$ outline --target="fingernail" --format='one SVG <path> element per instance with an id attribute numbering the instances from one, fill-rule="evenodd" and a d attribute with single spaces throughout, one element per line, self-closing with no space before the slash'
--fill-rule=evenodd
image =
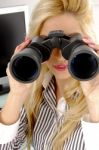
<path id="1" fill-rule="evenodd" d="M 83 41 L 88 41 L 88 39 L 83 38 Z"/>
<path id="2" fill-rule="evenodd" d="M 84 43 L 85 42 L 88 42 L 88 39 L 83 38 Z"/>
<path id="3" fill-rule="evenodd" d="M 27 41 L 31 39 L 29 37 L 25 37 L 25 40 L 23 41 Z"/>

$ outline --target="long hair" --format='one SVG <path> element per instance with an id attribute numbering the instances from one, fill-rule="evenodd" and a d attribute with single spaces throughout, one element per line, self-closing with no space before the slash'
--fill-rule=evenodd
<path id="1" fill-rule="evenodd" d="M 29 29 L 28 36 L 31 38 L 36 35 L 40 35 L 40 32 L 44 23 L 48 18 L 69 12 L 70 13 L 75 16 L 75 17 L 78 21 L 80 26 L 83 33 L 91 35 L 92 31 L 91 26 L 93 20 L 92 13 L 88 0 L 40 0 L 40 1 L 35 9 L 32 13 L 30 19 Z M 53 145 L 53 150 L 60 150 L 63 145 L 65 140 L 69 138 L 71 134 L 75 129 L 81 118 L 88 110 L 87 109 L 86 101 L 82 90 L 80 84 L 80 82 L 75 80 L 71 78 L 72 82 L 72 83 L 71 87 L 69 84 L 69 88 L 64 90 L 64 96 L 69 107 L 68 111 L 64 114 L 64 122 L 61 127 L 60 125 L 59 128 L 59 132 L 54 136 Z M 28 121 L 28 129 L 27 136 L 28 150 L 32 140 L 32 135 L 35 124 L 37 117 L 40 105 L 43 99 L 42 94 L 43 89 L 42 84 L 44 78 L 44 74 L 48 71 L 47 65 L 43 64 L 41 70 L 40 76 L 39 77 L 33 84 L 33 89 L 29 99 L 27 100 L 26 101 L 24 105 L 27 113 Z"/>

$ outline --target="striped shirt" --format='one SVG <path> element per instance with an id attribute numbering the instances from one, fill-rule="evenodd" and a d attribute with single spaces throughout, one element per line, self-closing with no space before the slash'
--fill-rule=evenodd
<path id="1" fill-rule="evenodd" d="M 55 86 L 54 87 L 55 83 L 54 77 L 52 77 L 48 85 L 43 92 L 43 100 L 40 106 L 40 107 L 37 119 L 33 132 L 33 139 L 32 144 L 33 150 L 51 150 L 51 144 L 55 134 L 58 132 L 58 125 L 61 125 L 64 119 L 62 112 L 65 112 L 68 108 L 68 107 L 64 99 L 65 98 L 62 98 L 60 99 L 58 104 L 56 103 Z M 27 117 L 24 108 L 22 108 L 20 117 L 19 121 L 18 130 L 16 135 L 15 138 L 5 144 L 0 144 L 0 150 L 17 150 L 22 149 L 22 145 L 25 141 L 26 134 L 25 134 L 27 127 Z M 82 127 L 81 123 L 79 123 L 74 131 L 71 135 L 69 139 L 64 143 L 63 150 L 87 150 L 85 147 L 85 143 L 84 141 Z M 87 149 L 90 150 L 99 150 L 97 149 Z M 99 123 L 98 125 L 98 130 L 99 128 Z"/>
<path id="2" fill-rule="evenodd" d="M 59 115 L 59 112 L 54 108 L 57 107 L 56 100 L 55 90 L 54 83 L 54 78 L 52 78 L 49 84 L 46 89 L 43 93 L 44 99 L 41 104 L 40 113 L 39 111 L 38 119 L 35 126 L 33 134 L 33 146 L 35 150 L 49 150 L 51 149 L 51 145 L 55 131 L 57 134 L 58 125 L 62 123 L 63 119 L 63 115 Z M 85 146 L 84 142 L 83 137 L 81 126 L 80 124 L 79 124 L 71 136 L 71 138 L 66 142 L 65 142 L 63 150 L 85 150 Z M 65 110 L 68 108 L 65 104 L 65 108 L 63 110 L 67 111 Z M 64 101 L 64 99 L 61 99 L 61 103 L 62 101 L 66 104 Z"/>

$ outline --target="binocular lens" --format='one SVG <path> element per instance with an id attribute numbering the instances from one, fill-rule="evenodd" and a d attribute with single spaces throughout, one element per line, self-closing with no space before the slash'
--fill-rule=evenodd
<path id="1" fill-rule="evenodd" d="M 79 54 L 73 58 L 70 65 L 71 71 L 72 73 L 73 71 L 74 76 L 75 76 L 83 80 L 84 79 L 85 80 L 89 78 L 90 78 L 96 74 L 98 66 L 98 62 L 97 62 L 95 57 L 94 56 L 89 54 L 83 53 L 84 54 Z"/>
<path id="2" fill-rule="evenodd" d="M 32 79 L 35 75 L 36 73 L 37 75 L 37 69 L 38 67 L 36 62 L 31 58 L 27 56 L 22 56 L 18 57 L 18 58 L 14 60 L 12 68 L 12 71 L 16 78 L 22 81 L 26 81 L 24 82 L 28 81 L 32 80 Z"/>

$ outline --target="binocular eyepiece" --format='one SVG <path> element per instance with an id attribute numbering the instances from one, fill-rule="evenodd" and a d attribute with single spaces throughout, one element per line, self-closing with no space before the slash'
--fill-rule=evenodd
<path id="1" fill-rule="evenodd" d="M 87 44 L 83 42 L 82 37 L 79 33 L 69 36 L 65 35 L 63 31 L 61 30 L 55 30 L 57 31 L 53 31 L 49 32 L 48 36 L 38 36 L 34 37 L 29 45 L 23 50 L 11 58 L 9 68 L 11 73 L 14 78 L 20 82 L 27 83 L 33 82 L 33 81 L 37 79 L 40 73 L 41 67 L 41 63 L 49 59 L 52 51 L 55 48 L 59 48 L 61 51 L 63 57 L 67 60 L 68 60 L 68 69 L 73 78 L 77 79 L 78 80 L 89 80 L 93 78 L 98 74 L 99 70 L 99 60 L 98 56 L 93 49 L 89 48 Z"/>

